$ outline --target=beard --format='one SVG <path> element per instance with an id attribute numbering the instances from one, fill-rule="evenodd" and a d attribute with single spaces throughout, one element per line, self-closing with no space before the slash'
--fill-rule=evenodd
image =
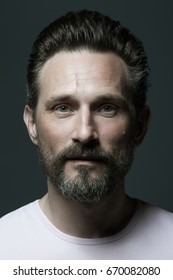
<path id="1" fill-rule="evenodd" d="M 103 151 L 103 149 L 97 144 L 93 142 L 88 144 L 76 143 L 65 149 L 55 155 L 49 154 L 39 140 L 38 150 L 40 162 L 44 173 L 46 174 L 50 181 L 56 188 L 61 195 L 68 199 L 82 203 L 95 203 L 100 201 L 111 193 L 118 189 L 125 176 L 128 172 L 130 168 L 133 161 L 134 150 L 132 143 L 124 144 L 111 153 Z M 83 154 L 87 157 L 95 159 L 104 165 L 104 173 L 97 177 L 93 177 L 91 174 L 91 170 L 89 166 L 83 165 L 78 166 L 77 171 L 77 175 L 73 178 L 69 176 L 65 170 L 65 166 L 66 162 L 70 159 L 80 158 Z"/>

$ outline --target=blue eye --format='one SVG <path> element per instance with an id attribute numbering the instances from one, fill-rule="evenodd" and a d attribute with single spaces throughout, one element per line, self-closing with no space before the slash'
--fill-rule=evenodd
<path id="1" fill-rule="evenodd" d="M 116 115 L 118 111 L 118 107 L 116 105 L 110 104 L 107 104 L 103 105 L 100 109 L 101 114 L 105 115 L 103 116 L 109 116 L 107 117 L 111 116 L 109 117 Z"/>
<path id="2" fill-rule="evenodd" d="M 55 110 L 61 113 L 65 113 L 70 112 L 70 108 L 66 105 L 59 105 L 55 107 Z"/>
<path id="3" fill-rule="evenodd" d="M 110 105 L 104 105 L 102 109 L 106 112 L 111 112 L 115 110 L 114 106 Z"/>

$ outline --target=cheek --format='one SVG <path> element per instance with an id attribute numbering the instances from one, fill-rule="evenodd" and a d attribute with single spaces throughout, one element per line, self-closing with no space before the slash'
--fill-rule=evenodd
<path id="1" fill-rule="evenodd" d="M 69 131 L 70 127 L 67 127 L 70 125 L 61 125 L 61 123 L 54 122 L 50 122 L 40 121 L 40 122 L 37 127 L 37 133 L 39 142 L 46 148 L 46 147 L 52 151 L 63 148 L 69 136 L 67 136 L 71 133 Z"/>
<path id="2" fill-rule="evenodd" d="M 107 147 L 108 148 L 115 147 L 118 145 L 131 141 L 133 133 L 132 129 L 129 124 L 129 122 L 119 122 L 119 123 L 108 125 L 102 126 L 102 128 L 100 132 L 101 138 L 100 136 L 100 141 L 105 148 Z"/>

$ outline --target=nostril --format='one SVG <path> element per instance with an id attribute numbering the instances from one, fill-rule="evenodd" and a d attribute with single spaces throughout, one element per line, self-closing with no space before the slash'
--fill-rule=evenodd
<path id="1" fill-rule="evenodd" d="M 93 130 L 83 131 L 78 130 L 77 132 L 76 130 L 72 136 L 72 140 L 75 142 L 80 142 L 84 144 L 89 143 L 95 142 L 98 141 L 98 137 L 97 132 Z"/>
<path id="2" fill-rule="evenodd" d="M 98 138 L 97 131 L 96 129 L 94 120 L 93 115 L 88 105 L 84 105 L 83 107 L 82 105 L 78 112 L 77 117 L 76 124 L 72 137 L 73 141 L 77 141 L 85 144 L 97 139 Z"/>

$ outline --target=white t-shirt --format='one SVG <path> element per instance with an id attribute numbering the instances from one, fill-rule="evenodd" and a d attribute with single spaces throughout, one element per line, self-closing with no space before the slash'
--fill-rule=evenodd
<path id="1" fill-rule="evenodd" d="M 0 219 L 0 260 L 10 259 L 14 260 L 18 259 L 63 260 L 82 260 L 103 259 L 107 260 L 112 259 L 163 259 L 169 259 L 173 260 L 173 214 L 161 209 L 139 201 L 135 212 L 132 218 L 126 227 L 121 231 L 111 236 L 102 238 L 79 238 L 65 234 L 56 228 L 47 218 L 42 211 L 37 200 L 8 214 Z"/>

